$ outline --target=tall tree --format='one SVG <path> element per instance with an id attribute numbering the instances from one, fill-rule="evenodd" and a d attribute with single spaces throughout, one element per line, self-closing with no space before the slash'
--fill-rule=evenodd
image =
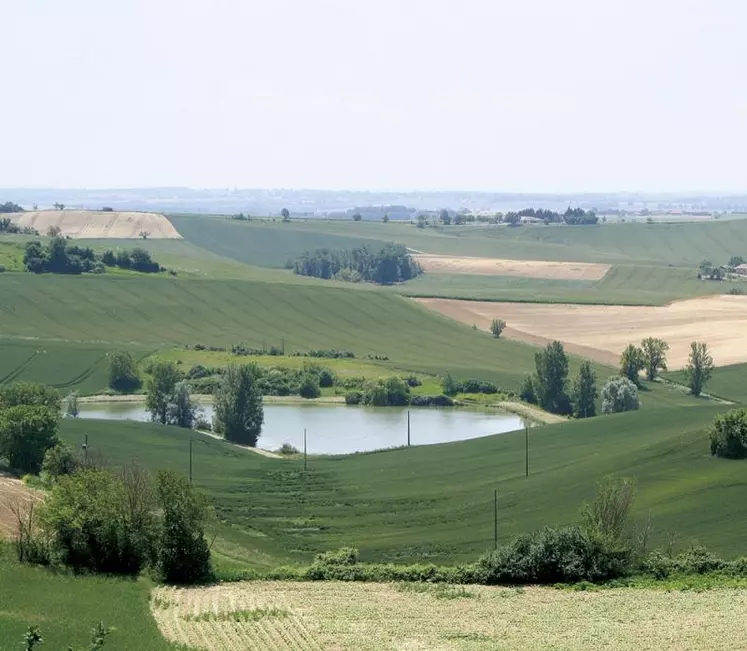
<path id="1" fill-rule="evenodd" d="M 598 394 L 596 383 L 596 376 L 589 362 L 586 361 L 581 364 L 578 375 L 574 383 L 573 392 L 574 414 L 575 418 L 584 418 L 596 416 L 596 401 Z"/>
<path id="2" fill-rule="evenodd" d="M 714 367 L 713 359 L 705 342 L 692 342 L 688 363 L 685 370 L 685 376 L 692 394 L 698 396 L 701 394 L 706 384 L 711 377 Z"/>
<path id="3" fill-rule="evenodd" d="M 451 224 L 451 218 L 448 210 L 446 209 L 441 209 L 439 213 L 439 218 L 444 225 L 448 225 Z"/>
<path id="4" fill-rule="evenodd" d="M 141 385 L 141 380 L 138 373 L 136 365 L 132 356 L 129 352 L 121 351 L 113 351 L 109 356 L 109 376 L 108 383 L 109 387 L 117 391 L 127 392 L 137 390 Z"/>
<path id="5" fill-rule="evenodd" d="M 287 208 L 283 208 L 281 212 L 282 219 L 285 223 L 286 222 L 290 220 L 290 214 Z"/>
<path id="6" fill-rule="evenodd" d="M 255 378 L 255 371 L 250 365 L 236 366 L 232 365 L 227 368 L 215 397 L 214 431 L 222 435 L 228 440 L 234 442 L 252 446 L 256 446 L 263 424 L 263 414 L 262 397 Z"/>
<path id="7" fill-rule="evenodd" d="M 169 423 L 169 406 L 173 401 L 174 390 L 177 384 L 182 378 L 177 366 L 172 362 L 159 362 L 153 365 L 151 372 L 151 378 L 148 383 L 146 397 L 146 408 L 150 411 L 153 422 L 164 424 Z"/>
<path id="8" fill-rule="evenodd" d="M 553 413 L 568 415 L 572 412 L 570 399 L 567 392 L 568 364 L 568 358 L 561 343 L 557 341 L 553 341 L 543 350 L 535 354 L 536 375 L 533 383 L 539 404 L 542 408 Z"/>
<path id="9" fill-rule="evenodd" d="M 621 366 L 620 374 L 628 379 L 638 386 L 640 380 L 639 375 L 640 371 L 645 368 L 645 364 L 642 351 L 631 343 L 623 352 L 621 356 L 620 366 Z"/>
<path id="10" fill-rule="evenodd" d="M 654 381 L 660 371 L 667 371 L 666 354 L 669 349 L 669 345 L 661 339 L 650 337 L 643 340 L 641 344 L 641 352 L 648 381 Z"/>
<path id="11" fill-rule="evenodd" d="M 639 409 L 640 405 L 637 385 L 626 377 L 617 376 L 609 379 L 602 389 L 601 395 L 602 399 L 602 413 L 609 414 Z"/>

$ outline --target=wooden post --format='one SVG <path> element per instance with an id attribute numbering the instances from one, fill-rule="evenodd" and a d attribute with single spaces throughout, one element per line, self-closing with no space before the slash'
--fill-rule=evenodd
<path id="1" fill-rule="evenodd" d="M 190 484 L 194 483 L 193 482 L 193 440 L 190 436 L 189 445 L 189 476 Z"/>
<path id="2" fill-rule="evenodd" d="M 529 427 L 525 426 L 525 477 L 529 477 L 529 460 L 528 455 L 529 451 L 528 436 L 528 428 Z"/>
<path id="3" fill-rule="evenodd" d="M 409 447 L 411 444 L 411 437 L 410 416 L 410 412 L 408 409 L 407 414 L 407 446 Z"/>
<path id="4" fill-rule="evenodd" d="M 307 469 L 307 431 L 305 427 L 304 429 L 304 471 L 308 470 Z"/>
<path id="5" fill-rule="evenodd" d="M 497 489 L 494 489 L 494 549 L 497 550 L 498 544 L 498 510 L 497 493 Z"/>

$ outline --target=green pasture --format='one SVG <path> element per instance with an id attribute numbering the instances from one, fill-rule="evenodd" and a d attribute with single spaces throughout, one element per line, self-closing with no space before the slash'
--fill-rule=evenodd
<path id="1" fill-rule="evenodd" d="M 94 576 L 72 576 L 18 563 L 11 545 L 0 543 L 0 651 L 21 650 L 21 638 L 29 626 L 39 626 L 44 640 L 42 648 L 54 651 L 69 648 L 81 649 L 89 647 L 91 630 L 100 621 L 116 630 L 106 640 L 106 651 L 176 651 L 176 647 L 165 641 L 160 634 L 149 610 L 149 584 L 144 580 L 118 579 Z"/>
<path id="2" fill-rule="evenodd" d="M 743 404 L 747 403 L 747 364 L 734 364 L 715 368 L 712 376 L 706 386 L 705 391 L 710 395 L 730 401 Z M 684 384 L 687 382 L 683 371 L 665 374 L 668 379 Z"/>
<path id="3" fill-rule="evenodd" d="M 311 457 L 306 474 L 300 460 L 269 459 L 198 434 L 194 435 L 194 476 L 197 485 L 208 493 L 216 509 L 217 557 L 223 566 L 269 566 L 280 562 L 307 561 L 314 552 L 346 545 L 358 546 L 366 560 L 466 562 L 493 545 L 493 489 L 499 490 L 499 540 L 542 526 L 576 521 L 580 505 L 593 497 L 596 482 L 607 473 L 635 477 L 639 488 L 634 519 L 641 520 L 651 511 L 655 526 L 654 542 L 662 545 L 671 530 L 677 532 L 680 547 L 696 540 L 727 556 L 744 553 L 742 520 L 747 516 L 747 506 L 741 498 L 747 484 L 743 463 L 710 457 L 705 429 L 725 405 L 655 408 L 629 413 L 530 429 L 530 478 L 524 477 L 524 432 L 516 432 L 462 442 L 339 457 Z M 63 421 L 61 435 L 77 446 L 88 433 L 91 444 L 115 464 L 135 459 L 152 468 L 167 467 L 188 470 L 188 431 L 134 422 Z"/>

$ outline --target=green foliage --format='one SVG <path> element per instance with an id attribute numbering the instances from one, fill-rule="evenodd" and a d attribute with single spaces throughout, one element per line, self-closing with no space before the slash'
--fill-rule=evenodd
<path id="1" fill-rule="evenodd" d="M 0 457 L 6 458 L 11 468 L 16 469 L 24 473 L 37 474 L 41 469 L 45 454 L 48 449 L 54 446 L 57 441 L 57 430 L 59 419 L 59 412 L 54 411 L 45 406 L 29 404 L 22 404 L 0 409 Z"/>
<path id="2" fill-rule="evenodd" d="M 147 384 L 145 408 L 150 411 L 153 422 L 164 424 L 169 424 L 169 405 L 171 404 L 176 386 L 182 378 L 180 371 L 173 362 L 162 361 L 154 363 L 150 370 L 151 376 Z"/>
<path id="3" fill-rule="evenodd" d="M 687 366 L 685 368 L 685 378 L 692 394 L 699 397 L 705 386 L 712 376 L 714 367 L 713 359 L 705 342 L 692 342 Z"/>
<path id="4" fill-rule="evenodd" d="M 152 259 L 150 252 L 144 249 L 137 247 L 131 250 L 122 249 L 115 253 L 110 250 L 105 251 L 101 257 L 101 261 L 106 266 L 115 267 L 146 273 L 157 273 L 163 270 L 160 264 Z"/>
<path id="5" fill-rule="evenodd" d="M 654 381 L 660 371 L 667 371 L 666 354 L 669 349 L 669 344 L 660 339 L 649 337 L 642 341 L 640 349 L 648 381 Z"/>
<path id="6" fill-rule="evenodd" d="M 64 415 L 67 417 L 75 418 L 78 416 L 80 411 L 79 407 L 78 396 L 79 395 L 77 391 L 73 391 L 68 394 L 65 398 L 64 403 Z"/>
<path id="7" fill-rule="evenodd" d="M 490 326 L 490 330 L 493 335 L 497 338 L 499 338 L 506 326 L 505 320 L 499 319 L 493 319 Z"/>
<path id="8" fill-rule="evenodd" d="M 602 399 L 602 414 L 610 414 L 640 409 L 640 403 L 637 385 L 626 377 L 617 376 L 609 379 L 602 389 L 601 395 Z"/>
<path id="9" fill-rule="evenodd" d="M 596 386 L 596 377 L 590 363 L 588 362 L 583 362 L 580 367 L 578 376 L 574 382 L 573 391 L 573 402 L 574 416 L 577 418 L 586 418 L 596 416 L 596 400 L 598 396 L 598 392 Z"/>
<path id="10" fill-rule="evenodd" d="M 334 372 L 326 368 L 322 368 L 319 372 L 318 377 L 319 387 L 326 388 L 334 386 L 336 379 Z"/>
<path id="11" fill-rule="evenodd" d="M 48 408 L 52 412 L 58 413 L 61 408 L 61 402 L 59 394 L 51 387 L 41 384 L 29 382 L 15 382 L 0 387 L 0 409 L 18 406 L 36 406 Z"/>
<path id="12" fill-rule="evenodd" d="M 747 458 L 747 409 L 733 409 L 726 413 L 717 416 L 709 431 L 711 455 L 732 459 L 742 459 Z"/>
<path id="13" fill-rule="evenodd" d="M 410 388 L 401 378 L 395 377 L 391 377 L 385 380 L 379 380 L 366 386 L 362 401 L 365 404 L 378 407 L 395 406 L 405 406 L 410 404 Z"/>
<path id="14" fill-rule="evenodd" d="M 533 404 L 537 404 L 537 397 L 534 389 L 534 385 L 532 377 L 527 375 L 522 382 L 519 393 L 520 399 L 528 403 Z"/>
<path id="15" fill-rule="evenodd" d="M 553 413 L 565 415 L 570 414 L 572 410 L 570 399 L 567 392 L 568 365 L 569 361 L 562 344 L 558 341 L 554 341 L 546 346 L 545 350 L 535 353 L 536 374 L 533 380 L 534 390 L 537 396 L 538 404 L 544 409 Z"/>
<path id="16" fill-rule="evenodd" d="M 630 570 L 630 552 L 623 548 L 610 547 L 600 538 L 586 534 L 577 526 L 557 527 L 546 527 L 537 532 L 519 535 L 507 545 L 484 555 L 479 559 L 476 574 L 480 583 L 493 584 L 540 584 L 573 583 L 581 581 L 599 582 L 626 575 Z"/>
<path id="17" fill-rule="evenodd" d="M 355 271 L 362 280 L 382 284 L 390 284 L 409 280 L 422 273 L 422 269 L 411 257 L 405 246 L 397 244 L 389 244 L 377 252 L 370 251 L 366 246 L 351 250 L 336 251 L 325 249 L 305 253 L 290 265 L 296 274 L 326 279 L 336 278 L 345 279 L 340 273 L 345 270 Z"/>
<path id="18" fill-rule="evenodd" d="M 584 506 L 581 510 L 585 531 L 588 536 L 597 536 L 611 544 L 621 542 L 635 498 L 635 482 L 628 478 L 616 478 L 611 475 L 607 475 L 598 483 L 596 496 L 593 502 Z"/>
<path id="19" fill-rule="evenodd" d="M 363 400 L 364 396 L 363 392 L 354 390 L 346 393 L 345 398 L 345 403 L 348 405 L 356 405 L 360 404 Z"/>
<path id="20" fill-rule="evenodd" d="M 79 461 L 76 455 L 68 444 L 63 441 L 58 441 L 54 446 L 48 449 L 45 453 L 42 465 L 42 471 L 44 475 L 53 481 L 57 480 L 61 477 L 72 473 L 80 466 Z"/>
<path id="21" fill-rule="evenodd" d="M 6 201 L 0 205 L 0 213 L 9 213 L 24 212 L 22 206 L 11 201 Z M 10 222 L 10 218 L 6 218 Z"/>
<path id="22" fill-rule="evenodd" d="M 745 264 L 745 259 L 741 256 L 736 255 L 738 256 L 733 256 L 729 259 L 728 266 L 733 269 L 740 265 Z"/>
<path id="23" fill-rule="evenodd" d="M 621 355 L 620 366 L 620 374 L 638 386 L 640 382 L 639 373 L 646 367 L 646 363 L 642 350 L 630 343 L 626 348 Z"/>
<path id="24" fill-rule="evenodd" d="M 703 279 L 721 281 L 724 277 L 724 273 L 721 267 L 717 265 L 713 265 L 707 258 L 700 263 L 698 277 Z"/>
<path id="25" fill-rule="evenodd" d="M 124 351 L 112 351 L 109 356 L 109 367 L 108 386 L 116 391 L 129 392 L 137 390 L 141 385 L 141 380 L 135 363 L 131 353 Z"/>
<path id="26" fill-rule="evenodd" d="M 307 374 L 302 381 L 299 388 L 299 395 L 304 398 L 309 399 L 318 398 L 321 394 L 320 384 L 317 378 L 311 374 Z"/>
<path id="27" fill-rule="evenodd" d="M 255 375 L 251 366 L 232 366 L 227 368 L 222 378 L 220 387 L 215 397 L 215 407 L 213 428 L 215 432 L 221 434 L 229 441 L 252 446 L 256 446 L 261 430 L 264 419 L 262 404 L 262 397 L 255 379 Z"/>
<path id="28" fill-rule="evenodd" d="M 441 380 L 441 387 L 444 395 L 451 396 L 455 396 L 459 390 L 459 386 L 457 382 L 448 370 L 445 374 Z"/>
<path id="29" fill-rule="evenodd" d="M 49 243 L 45 245 L 38 241 L 27 242 L 23 262 L 27 270 L 36 273 L 77 274 L 96 271 L 101 265 L 94 251 L 90 248 L 83 248 L 76 245 L 70 245 L 66 239 L 57 235 L 51 239 Z"/>
<path id="30" fill-rule="evenodd" d="M 207 515 L 207 510 L 204 498 L 196 492 L 185 477 L 173 471 L 162 470 L 158 472 L 157 479 L 159 500 L 163 510 L 163 523 L 157 547 L 157 568 L 162 580 L 168 583 L 181 584 L 203 583 L 209 581 L 214 577 L 210 561 L 210 550 L 204 534 L 204 527 Z"/>
<path id="31" fill-rule="evenodd" d="M 184 380 L 180 380 L 175 384 L 167 405 L 167 424 L 185 428 L 192 428 L 196 421 L 200 410 L 196 403 L 191 399 L 191 385 Z"/>
<path id="32" fill-rule="evenodd" d="M 475 394 L 494 394 L 498 392 L 498 388 L 494 383 L 473 378 L 457 382 L 458 393 Z"/>

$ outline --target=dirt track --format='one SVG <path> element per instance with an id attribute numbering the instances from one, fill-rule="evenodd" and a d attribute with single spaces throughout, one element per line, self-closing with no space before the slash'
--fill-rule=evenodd
<path id="1" fill-rule="evenodd" d="M 157 213 L 136 212 L 69 210 L 49 210 L 45 211 L 30 211 L 6 215 L 21 226 L 34 228 L 42 235 L 46 235 L 52 226 L 60 229 L 61 235 L 79 239 L 107 238 L 122 239 L 138 239 L 144 231 L 149 239 L 181 239 L 181 236 L 166 217 Z"/>
<path id="2" fill-rule="evenodd" d="M 601 280 L 610 268 L 611 265 L 573 262 L 557 262 L 534 260 L 517 260 L 493 258 L 465 257 L 431 254 L 417 254 L 412 257 L 419 263 L 426 272 L 437 273 L 486 275 L 568 280 Z"/>
<path id="3" fill-rule="evenodd" d="M 630 343 L 637 343 L 649 336 L 662 338 L 671 346 L 668 355 L 670 370 L 680 368 L 686 365 L 691 341 L 704 341 L 709 345 L 716 366 L 747 362 L 747 296 L 716 296 L 677 302 L 663 307 L 603 306 L 556 304 L 535 304 L 480 302 L 444 299 L 418 299 L 422 304 L 445 315 L 470 325 L 475 324 L 482 329 L 487 329 L 494 318 L 504 319 L 507 323 L 504 337 L 542 345 L 556 338 L 564 343 L 569 351 L 612 365 L 617 365 L 620 353 Z"/>
<path id="4" fill-rule="evenodd" d="M 22 508 L 32 502 L 41 500 L 40 493 L 27 487 L 19 480 L 4 474 L 0 472 L 0 539 L 4 538 L 8 539 L 13 537 L 16 532 L 17 523 L 16 518 L 12 511 L 14 505 L 19 504 Z"/>

